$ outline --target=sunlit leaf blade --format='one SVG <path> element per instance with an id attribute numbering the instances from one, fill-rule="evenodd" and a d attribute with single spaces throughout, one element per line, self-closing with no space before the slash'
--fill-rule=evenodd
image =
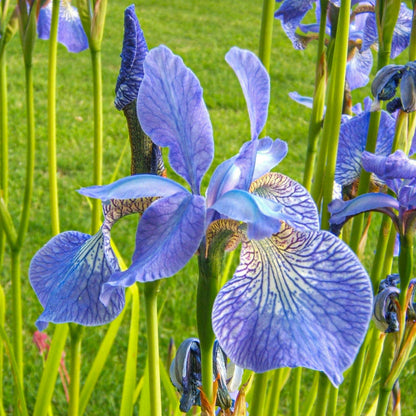
<path id="1" fill-rule="evenodd" d="M 243 50 L 237 47 L 232 47 L 225 57 L 227 62 L 235 72 L 240 82 L 247 104 L 251 127 L 251 139 L 259 138 L 258 137 L 265 125 L 267 118 L 270 95 L 270 81 L 268 73 L 261 62 L 255 54 L 247 50 Z"/>
<path id="2" fill-rule="evenodd" d="M 231 280 L 220 290 L 213 307 L 213 329 L 222 347 L 231 360 L 242 367 L 261 372 L 280 367 L 294 367 L 301 366 L 325 372 L 334 385 L 342 383 L 342 373 L 353 361 L 366 332 L 372 309 L 372 294 L 371 285 L 367 274 L 354 254 L 343 242 L 328 232 L 298 232 L 286 226 L 281 232 L 269 239 L 243 242 L 240 264 Z"/>
<path id="3" fill-rule="evenodd" d="M 311 196 L 303 186 L 290 178 L 280 173 L 271 172 L 264 175 L 253 183 L 250 189 L 253 193 L 262 197 L 276 202 L 282 206 L 282 211 L 286 216 L 284 221 L 297 230 L 311 231 L 319 229 L 319 217 L 316 205 Z"/>
<path id="4" fill-rule="evenodd" d="M 108 284 L 116 286 L 129 286 L 137 280 L 142 282 L 151 281 L 171 276 L 181 269 L 196 252 L 204 232 L 205 202 L 203 197 L 192 195 L 188 193 L 179 193 L 172 196 L 158 200 L 151 205 L 144 213 L 139 223 L 136 238 L 136 247 L 132 263 L 127 271 L 114 275 Z M 112 290 L 107 286 L 106 290 Z"/>
<path id="5" fill-rule="evenodd" d="M 122 178 L 108 185 L 99 186 L 98 185 L 82 188 L 78 191 L 80 194 L 105 201 L 112 199 L 129 199 L 149 197 L 159 196 L 160 197 L 169 196 L 179 192 L 187 192 L 187 190 L 178 183 L 166 178 L 157 175 L 141 174 Z"/>
<path id="6" fill-rule="evenodd" d="M 193 193 L 199 194 L 200 182 L 211 163 L 214 149 L 212 128 L 208 112 L 202 96 L 202 89 L 198 80 L 191 70 L 186 67 L 180 57 L 175 55 L 166 47 L 162 45 L 150 51 L 146 58 L 144 65 L 145 76 L 139 91 L 137 110 L 141 125 L 146 134 L 158 145 L 164 147 L 170 147 L 169 158 L 171 167 L 179 174 L 189 182 Z"/>
<path id="7" fill-rule="evenodd" d="M 105 306 L 100 302 L 99 297 L 102 285 L 108 280 L 113 273 L 119 270 L 111 267 L 104 254 L 103 247 L 103 236 L 101 231 L 92 236 L 78 232 L 70 231 L 58 235 L 51 240 L 33 257 L 29 271 L 29 276 L 31 284 L 42 305 L 45 309 L 36 322 L 37 327 L 41 330 L 45 329 L 49 322 L 57 323 L 72 322 L 87 326 L 101 325 L 111 321 L 116 318 L 123 308 L 125 300 L 123 289 L 118 289 L 112 293 L 107 306 Z"/>

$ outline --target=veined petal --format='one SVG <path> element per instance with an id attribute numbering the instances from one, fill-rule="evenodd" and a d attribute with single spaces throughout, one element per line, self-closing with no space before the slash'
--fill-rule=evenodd
<path id="1" fill-rule="evenodd" d="M 194 194 L 199 194 L 201 179 L 212 162 L 214 147 L 212 127 L 207 109 L 202 96 L 202 89 L 198 80 L 191 70 L 186 67 L 180 57 L 175 55 L 166 47 L 162 45 L 150 51 L 144 63 L 145 76 L 140 87 L 137 105 L 138 116 L 143 129 L 153 142 L 162 147 L 170 147 L 169 158 L 171 167 L 180 175 L 188 181 Z"/>
<path id="2" fill-rule="evenodd" d="M 288 37 L 292 42 L 293 46 L 297 49 L 305 49 L 300 42 L 298 42 L 296 35 L 296 30 L 300 23 L 303 18 L 306 14 L 312 7 L 314 0 L 284 0 L 282 4 L 275 14 L 275 18 L 280 19 L 282 24 L 283 29 Z"/>
<path id="3" fill-rule="evenodd" d="M 398 210 L 399 208 L 399 202 L 393 197 L 383 193 L 367 193 L 348 201 L 343 201 L 339 199 L 333 200 L 328 206 L 328 211 L 331 213 L 330 224 L 341 224 L 346 221 L 348 217 L 356 215 L 363 212 L 374 210 L 381 210 L 385 208 L 392 208 Z"/>
<path id="4" fill-rule="evenodd" d="M 143 174 L 139 174 L 120 179 L 108 185 L 99 186 L 97 185 L 89 187 L 81 188 L 78 192 L 83 195 L 105 201 L 112 199 L 130 199 L 146 197 L 152 197 L 156 196 L 161 197 L 167 197 L 179 192 L 188 192 L 184 187 L 172 180 L 157 175 Z"/>
<path id="5" fill-rule="evenodd" d="M 137 280 L 141 282 L 152 281 L 171 276 L 183 268 L 197 250 L 204 233 L 205 207 L 205 201 L 203 197 L 182 192 L 156 201 L 144 212 L 137 229 L 136 242 L 136 247 L 131 265 L 127 271 L 113 275 L 109 284 L 113 286 L 129 286 Z"/>
<path id="6" fill-rule="evenodd" d="M 282 211 L 285 215 L 285 222 L 298 231 L 302 230 L 307 231 L 319 230 L 319 216 L 316 205 L 314 201 L 306 189 L 300 184 L 288 177 L 279 173 L 271 172 L 264 175 L 253 183 L 249 191 L 266 199 L 273 201 L 282 206 Z"/>
<path id="7" fill-rule="evenodd" d="M 346 79 L 351 90 L 363 87 L 369 82 L 369 75 L 371 71 L 373 63 L 372 51 L 369 49 L 360 51 L 356 48 L 355 52 L 352 58 L 347 62 L 346 71 Z"/>
<path id="8" fill-rule="evenodd" d="M 260 197 L 242 190 L 233 190 L 226 193 L 220 198 L 215 203 L 211 208 L 228 217 L 235 220 L 244 222 L 248 224 L 247 234 L 250 239 L 261 239 L 270 236 L 279 231 L 282 220 L 286 220 L 286 216 L 282 211 L 282 206 L 277 203 Z"/>
<path id="9" fill-rule="evenodd" d="M 223 349 L 230 359 L 239 365 L 257 372 L 262 372 L 281 367 L 305 367 L 325 372 L 334 385 L 341 384 L 343 371 L 351 365 L 366 333 L 372 309 L 372 293 L 370 281 L 367 274 L 354 254 L 342 241 L 326 231 L 298 232 L 287 226 L 283 226 L 282 231 L 270 238 L 259 241 L 246 241 L 243 245 L 240 257 L 240 263 L 233 277 L 220 291 L 214 303 L 212 317 L 214 331 Z"/>
<path id="10" fill-rule="evenodd" d="M 281 160 L 283 160 L 287 154 L 288 150 L 287 142 L 279 139 L 272 140 L 269 136 L 264 138 L 259 140 L 259 144 L 257 149 L 254 173 L 253 172 L 252 180 L 255 180 L 267 173 L 273 168 L 279 164 Z"/>
<path id="11" fill-rule="evenodd" d="M 68 2 L 60 2 L 58 29 L 58 42 L 64 45 L 69 52 L 77 53 L 89 48 L 88 47 L 88 40 L 83 28 L 79 15 L 78 10 Z M 49 39 L 51 22 L 52 8 L 52 1 L 48 5 L 40 9 L 37 28 L 39 39 Z"/>
<path id="12" fill-rule="evenodd" d="M 407 7 L 405 3 L 401 3 L 399 14 L 394 30 L 391 48 L 391 59 L 395 58 L 402 52 L 407 48 L 410 42 L 410 37 L 412 25 L 412 11 Z"/>
<path id="13" fill-rule="evenodd" d="M 239 80 L 246 100 L 251 126 L 251 139 L 257 138 L 264 127 L 267 119 L 268 109 L 270 97 L 270 79 L 267 71 L 257 56 L 253 53 L 247 50 L 243 50 L 237 47 L 232 47 L 225 57 L 226 61 L 232 68 L 236 74 Z"/>
<path id="14" fill-rule="evenodd" d="M 102 285 L 109 280 L 112 274 L 120 270 L 117 263 L 107 260 L 103 245 L 103 235 L 101 231 L 92 236 L 78 232 L 69 231 L 52 238 L 45 246 L 36 253 L 31 262 L 29 272 L 30 282 L 44 309 L 36 323 L 39 330 L 45 329 L 49 322 L 57 323 L 72 322 L 87 326 L 93 326 L 105 324 L 115 319 L 124 307 L 124 290 L 120 288 L 112 292 L 107 305 L 103 305 L 99 298 Z"/>
<path id="15" fill-rule="evenodd" d="M 117 81 L 115 90 L 116 94 L 115 102 L 115 106 L 119 111 L 127 105 L 137 99 L 139 88 L 144 75 L 143 64 L 145 58 L 148 52 L 148 48 L 141 28 L 135 12 L 135 6 L 131 5 L 125 9 L 124 24 L 124 32 L 123 47 L 121 55 L 121 66 Z"/>
<path id="16" fill-rule="evenodd" d="M 362 158 L 362 162 L 365 170 L 375 173 L 379 177 L 384 180 L 391 179 L 411 179 L 416 177 L 416 161 L 408 158 L 402 150 L 398 150 L 395 152 L 387 156 L 380 156 L 367 152 L 363 152 Z"/>

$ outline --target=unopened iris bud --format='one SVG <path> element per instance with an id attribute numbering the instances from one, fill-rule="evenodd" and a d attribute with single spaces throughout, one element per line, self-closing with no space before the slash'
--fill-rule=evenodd
<path id="1" fill-rule="evenodd" d="M 388 333 L 399 331 L 399 326 L 397 304 L 400 291 L 396 286 L 397 280 L 389 276 L 381 282 L 379 292 L 374 299 L 373 318 L 375 325 L 380 331 Z"/>
<path id="2" fill-rule="evenodd" d="M 173 384 L 181 394 L 180 405 L 181 412 L 188 412 L 193 405 L 201 405 L 200 395 L 201 379 L 201 359 L 200 344 L 198 338 L 187 338 L 179 347 L 170 368 L 170 377 Z M 215 341 L 213 349 L 213 381 L 218 380 L 218 388 L 217 392 L 216 405 L 223 409 L 230 409 L 233 403 L 229 393 L 236 391 L 241 382 L 243 369 L 227 361 L 227 357 L 217 341 Z"/>
<path id="3" fill-rule="evenodd" d="M 372 93 L 376 100 L 374 102 L 372 106 L 372 110 L 377 110 L 380 108 L 379 101 L 387 101 L 393 98 L 396 94 L 397 89 L 400 84 L 400 98 L 395 98 L 392 102 L 388 104 L 387 109 L 390 113 L 400 108 L 406 112 L 412 112 L 416 110 L 416 62 L 410 62 L 405 65 L 388 65 L 378 71 L 371 86 Z"/>

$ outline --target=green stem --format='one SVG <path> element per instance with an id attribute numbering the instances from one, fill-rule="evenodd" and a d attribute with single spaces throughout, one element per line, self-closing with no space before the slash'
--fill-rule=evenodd
<path id="1" fill-rule="evenodd" d="M 274 20 L 275 0 L 263 0 L 262 17 L 260 34 L 259 51 L 259 57 L 268 72 L 269 73 L 271 52 L 272 40 L 273 26 Z"/>
<path id="2" fill-rule="evenodd" d="M 394 356 L 396 347 L 396 334 L 392 333 L 386 335 L 386 337 L 380 363 L 380 387 L 377 408 L 376 412 L 376 416 L 384 416 L 386 413 L 391 393 L 391 388 L 385 387 L 385 381 L 390 373 L 392 364 L 394 360 Z"/>
<path id="3" fill-rule="evenodd" d="M 53 0 L 51 23 L 49 43 L 49 56 L 48 89 L 48 164 L 49 182 L 50 206 L 52 233 L 55 235 L 59 234 L 59 212 L 58 195 L 57 172 L 56 145 L 56 81 L 57 59 L 57 39 L 60 0 Z"/>
<path id="4" fill-rule="evenodd" d="M 267 390 L 267 386 L 269 378 L 269 373 L 268 372 L 264 373 L 258 373 L 255 375 L 253 391 L 249 408 L 249 412 L 250 416 L 264 416 L 264 411 L 265 399 Z"/>
<path id="5" fill-rule="evenodd" d="M 327 406 L 328 406 L 329 394 L 331 384 L 328 378 L 324 373 L 320 373 L 319 378 L 318 392 L 316 402 L 315 412 L 315 416 L 321 416 L 326 414 Z"/>
<path id="6" fill-rule="evenodd" d="M 400 244 L 399 263 L 400 285 L 401 288 L 399 297 L 402 313 L 406 313 L 406 300 L 407 292 L 410 280 L 412 276 L 413 270 L 413 237 L 414 233 L 408 230 L 404 235 L 400 235 Z"/>
<path id="7" fill-rule="evenodd" d="M 35 124 L 34 107 L 33 84 L 33 76 L 32 67 L 29 63 L 25 65 L 26 89 L 27 125 L 27 140 L 26 163 L 26 174 L 24 195 L 16 245 L 17 249 L 21 249 L 23 245 L 23 241 L 27 231 L 29 222 L 29 216 L 33 187 L 34 168 L 35 158 Z"/>
<path id="8" fill-rule="evenodd" d="M 283 387 L 290 373 L 290 368 L 280 368 L 273 371 L 272 376 L 272 383 L 270 391 L 267 398 L 268 404 L 267 408 L 268 410 L 267 415 L 277 415 L 278 413 L 280 399 L 280 395 Z"/>
<path id="9" fill-rule="evenodd" d="M 331 385 L 330 387 L 328 403 L 328 408 L 327 415 L 330 416 L 335 416 L 336 414 L 337 402 L 339 389 Z"/>
<path id="10" fill-rule="evenodd" d="M 7 205 L 8 197 L 8 119 L 7 94 L 7 80 L 6 61 L 4 51 L 0 56 L 0 191 L 5 202 Z M 6 241 L 6 236 L 4 231 L 0 225 L 0 270 L 3 264 Z"/>
<path id="11" fill-rule="evenodd" d="M 157 297 L 159 289 L 160 281 L 155 281 L 153 282 L 144 283 L 144 294 L 146 318 L 147 333 L 149 376 L 150 406 L 151 410 L 150 414 L 153 416 L 162 416 L 161 403 L 160 368 L 159 367 L 159 350 L 158 327 Z"/>
<path id="12" fill-rule="evenodd" d="M 312 412 L 313 406 L 316 400 L 318 389 L 320 377 L 320 373 L 319 372 L 315 372 L 313 381 L 311 389 L 309 389 L 308 394 L 304 403 L 302 407 L 302 412 L 301 414 L 305 416 L 309 416 Z"/>
<path id="13" fill-rule="evenodd" d="M 129 288 L 132 295 L 132 304 L 130 328 L 125 372 L 122 397 L 120 411 L 120 415 L 133 415 L 134 394 L 136 383 L 136 373 L 138 349 L 139 325 L 139 293 L 137 283 Z"/>
<path id="14" fill-rule="evenodd" d="M 224 252 L 221 245 L 211 245 L 207 257 L 205 257 L 205 243 L 202 243 L 199 250 L 198 265 L 199 263 L 199 276 L 197 294 L 197 318 L 198 334 L 200 342 L 201 354 L 201 366 L 202 388 L 208 400 L 212 403 L 213 397 L 213 366 L 212 349 L 215 338 L 212 327 L 211 318 L 212 307 L 218 291 L 218 281 L 221 275 L 222 262 L 224 257 Z"/>
<path id="15" fill-rule="evenodd" d="M 325 171 L 325 179 L 323 185 L 323 204 L 321 224 L 323 229 L 328 229 L 329 225 L 329 213 L 327 209 L 328 204 L 332 201 L 334 177 L 335 171 L 342 111 L 344 99 L 344 91 L 348 45 L 349 26 L 350 16 L 351 0 L 344 0 L 341 4 L 338 21 L 331 72 L 329 81 L 328 94 L 327 111 L 325 117 L 323 129 L 323 136 L 327 144 L 327 159 Z"/>
<path id="16" fill-rule="evenodd" d="M 314 89 L 312 113 L 309 125 L 308 136 L 308 143 L 303 180 L 303 184 L 306 189 L 310 190 L 312 182 L 318 143 L 319 138 L 319 134 L 322 128 L 322 119 L 323 121 L 327 76 L 327 72 L 324 45 L 325 47 L 326 23 L 327 6 L 328 2 L 327 0 L 321 0 L 321 8 L 320 25 L 315 74 L 315 85 Z M 323 152 L 323 160 L 325 160 L 326 152 Z M 319 174 L 315 180 L 319 181 Z"/>
<path id="17" fill-rule="evenodd" d="M 296 416 L 299 414 L 299 405 L 300 395 L 302 376 L 302 367 L 298 367 L 292 372 L 293 376 L 294 376 L 292 382 L 292 393 L 291 398 L 292 396 L 291 404 L 292 402 L 291 411 L 291 415 Z"/>
<path id="18" fill-rule="evenodd" d="M 0 327 L 4 328 L 5 323 L 6 301 L 4 291 L 2 286 L 0 284 Z M 0 380 L 3 380 L 4 368 L 4 350 L 3 343 L 0 343 Z M 4 400 L 3 383 L 0 383 L 0 416 L 5 415 L 4 406 Z"/>
<path id="19" fill-rule="evenodd" d="M 49 410 L 55 385 L 55 381 L 57 377 L 62 356 L 68 334 L 68 324 L 61 324 L 56 326 L 48 354 L 45 366 L 42 375 L 37 394 L 33 416 L 46 416 Z"/>
<path id="20" fill-rule="evenodd" d="M 364 360 L 366 351 L 365 344 L 362 344 L 358 354 L 354 361 L 351 371 L 351 381 L 349 386 L 348 395 L 346 403 L 346 409 L 345 414 L 351 416 L 356 415 L 357 402 L 358 392 L 359 391 L 362 374 Z"/>
<path id="21" fill-rule="evenodd" d="M 70 324 L 70 375 L 69 395 L 70 399 L 69 401 L 68 416 L 79 416 L 79 404 L 80 382 L 81 356 L 81 350 L 83 334 L 83 330 L 84 328 L 79 325 L 75 324 Z"/>
<path id="22" fill-rule="evenodd" d="M 102 185 L 102 172 L 103 162 L 102 158 L 103 150 L 103 133 L 102 100 L 102 80 L 101 57 L 101 50 L 96 50 L 91 48 L 91 53 L 93 77 L 94 116 L 94 130 L 93 171 L 93 183 L 96 185 Z M 101 202 L 99 199 L 92 199 L 92 223 L 91 228 L 93 233 L 97 232 L 101 223 L 101 211 L 102 213 Z"/>
<path id="23" fill-rule="evenodd" d="M 16 360 L 19 379 L 23 381 L 23 340 L 22 335 L 23 331 L 22 316 L 21 278 L 21 266 L 20 264 L 21 258 L 19 250 L 12 249 L 11 254 L 11 269 L 12 291 L 12 306 L 13 340 L 14 355 Z"/>

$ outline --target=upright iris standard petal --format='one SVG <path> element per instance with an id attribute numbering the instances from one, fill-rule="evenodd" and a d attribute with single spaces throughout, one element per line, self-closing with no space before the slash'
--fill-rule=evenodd
<path id="1" fill-rule="evenodd" d="M 32 259 L 29 271 L 29 276 L 31 284 L 42 305 L 45 309 L 38 319 L 36 324 L 39 330 L 44 330 L 49 322 L 57 323 L 72 322 L 88 326 L 105 324 L 115 319 L 124 307 L 124 290 L 119 288 L 113 291 L 105 307 L 99 299 L 101 287 L 109 279 L 111 275 L 119 270 L 118 266 L 112 261 L 107 260 L 103 247 L 103 235 L 101 231 L 92 236 L 78 232 L 71 231 L 60 234 L 49 241 Z"/>
<path id="2" fill-rule="evenodd" d="M 268 237 L 279 231 L 282 220 L 286 220 L 286 216 L 282 211 L 282 206 L 277 203 L 257 196 L 241 190 L 231 190 L 218 199 L 211 208 L 228 217 L 235 220 L 247 223 L 247 230 L 248 238 L 253 239 L 260 239 Z"/>
<path id="3" fill-rule="evenodd" d="M 371 72 L 373 61 L 372 51 L 369 49 L 362 51 L 355 48 L 355 52 L 352 56 L 347 63 L 346 68 L 346 79 L 348 83 L 349 88 L 352 90 L 363 87 L 369 82 L 369 75 Z"/>
<path id="4" fill-rule="evenodd" d="M 213 329 L 224 351 L 236 364 L 257 372 L 262 372 L 281 367 L 296 367 L 301 366 L 325 372 L 334 385 L 342 383 L 342 372 L 351 365 L 366 333 L 372 309 L 372 291 L 370 281 L 367 274 L 354 254 L 342 241 L 326 231 L 298 232 L 286 226 L 271 238 L 258 241 L 247 241 L 243 243 L 239 266 L 233 277 L 219 292 L 213 307 Z"/>
<path id="5" fill-rule="evenodd" d="M 123 47 L 121 55 L 121 66 L 115 89 L 116 94 L 115 103 L 116 108 L 120 110 L 130 103 L 137 99 L 139 88 L 144 75 L 143 63 L 148 51 L 147 45 L 141 28 L 135 12 L 135 6 L 131 5 L 125 9 L 124 26 L 124 32 Z"/>
<path id="6" fill-rule="evenodd" d="M 257 138 L 264 127 L 267 119 L 268 109 L 270 97 L 270 80 L 267 71 L 257 56 L 247 50 L 243 50 L 234 46 L 226 55 L 225 59 L 235 72 L 240 82 L 246 101 L 248 109 L 251 127 L 251 139 Z"/>
<path id="7" fill-rule="evenodd" d="M 144 213 L 137 228 L 136 245 L 132 263 L 127 271 L 113 275 L 108 285 L 121 286 L 129 286 L 137 280 L 141 282 L 151 281 L 171 276 L 183 268 L 199 247 L 204 231 L 205 209 L 205 201 L 203 197 L 192 195 L 188 192 L 182 192 L 155 201 Z"/>
<path id="8" fill-rule="evenodd" d="M 416 161 L 408 158 L 402 150 L 398 150 L 387 156 L 377 155 L 367 152 L 363 152 L 362 159 L 363 165 L 365 170 L 375 173 L 379 177 L 384 180 L 397 178 L 404 179 L 412 179 L 416 177 Z"/>
<path id="9" fill-rule="evenodd" d="M 179 192 L 189 192 L 179 184 L 169 179 L 155 175 L 145 174 L 139 174 L 122 178 L 108 185 L 96 186 L 81 188 L 78 192 L 83 195 L 104 201 L 112 199 L 129 199 L 155 196 L 160 197 L 170 196 Z"/>
<path id="10" fill-rule="evenodd" d="M 310 231 L 319 230 L 319 216 L 316 204 L 306 189 L 300 184 L 288 177 L 279 173 L 271 172 L 256 180 L 251 186 L 250 191 L 268 200 L 273 201 L 282 206 L 281 210 L 285 217 L 284 221 L 292 227 L 298 230 Z"/>
<path id="11" fill-rule="evenodd" d="M 88 40 L 83 28 L 77 9 L 71 5 L 69 1 L 61 1 L 60 3 L 58 29 L 58 42 L 64 45 L 69 52 L 77 53 L 89 48 L 88 47 Z M 49 2 L 48 5 L 40 9 L 39 13 L 37 29 L 39 38 L 47 40 L 50 36 L 50 31 L 52 11 L 52 2 Z"/>
<path id="12" fill-rule="evenodd" d="M 139 93 L 137 110 L 141 126 L 147 135 L 158 145 L 164 147 L 170 147 L 169 158 L 171 167 L 189 183 L 194 194 L 199 194 L 201 179 L 212 162 L 214 149 L 212 128 L 208 112 L 202 96 L 202 89 L 198 80 L 191 70 L 186 67 L 180 57 L 175 55 L 165 46 L 159 46 L 149 52 L 144 64 L 145 75 Z"/>

